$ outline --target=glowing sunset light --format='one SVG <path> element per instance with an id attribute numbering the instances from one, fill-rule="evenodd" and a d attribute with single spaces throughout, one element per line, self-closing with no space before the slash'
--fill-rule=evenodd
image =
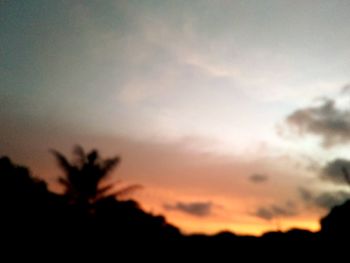
<path id="1" fill-rule="evenodd" d="M 34 174 L 46 180 L 53 191 L 62 191 L 56 179 L 61 174 L 48 150 L 55 149 L 68 154 L 76 143 L 90 149 L 96 148 L 105 156 L 121 156 L 121 163 L 107 180 L 140 184 L 144 187 L 126 196 L 138 201 L 147 212 L 164 215 L 167 221 L 177 226 L 185 233 L 216 233 L 227 230 L 240 234 L 261 235 L 268 231 L 301 228 L 316 231 L 320 228 L 319 220 L 335 205 L 340 204 L 350 197 L 348 185 L 338 170 L 350 166 L 350 121 L 349 94 L 350 68 L 349 54 L 350 30 L 350 4 L 345 1 L 292 1 L 123 1 L 116 0 L 96 1 L 40 1 L 1 1 L 0 9 L 0 156 L 8 156 L 17 162 L 30 167 Z"/>

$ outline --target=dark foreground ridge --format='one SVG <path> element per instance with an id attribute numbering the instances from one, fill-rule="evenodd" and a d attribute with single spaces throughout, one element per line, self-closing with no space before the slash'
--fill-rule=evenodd
<path id="1" fill-rule="evenodd" d="M 53 152 L 61 165 L 65 167 L 66 177 L 59 180 L 66 186 L 66 194 L 59 194 L 49 191 L 45 182 L 32 176 L 27 168 L 15 164 L 7 157 L 0 158 L 0 171 L 1 243 L 16 246 L 33 246 L 39 249 L 46 247 L 56 248 L 64 246 L 71 249 L 79 247 L 87 250 L 92 249 L 110 252 L 116 249 L 120 252 L 123 246 L 141 247 L 150 246 L 177 249 L 181 247 L 202 254 L 217 249 L 240 252 L 240 248 L 264 247 L 266 253 L 272 252 L 277 246 L 295 250 L 308 248 L 331 243 L 348 241 L 350 234 L 350 200 L 332 209 L 328 215 L 321 220 L 321 232 L 314 233 L 306 230 L 294 229 L 287 232 L 269 232 L 260 237 L 248 236 L 239 236 L 229 232 L 223 232 L 212 236 L 206 235 L 183 235 L 178 228 L 169 224 L 163 216 L 157 216 L 143 211 L 135 201 L 123 201 L 118 198 L 120 191 L 107 194 L 109 187 L 102 189 L 97 188 L 97 183 L 110 169 L 118 163 L 119 159 L 100 160 L 97 152 L 81 153 L 80 163 L 71 164 L 57 152 Z M 81 175 L 86 178 L 82 181 Z"/>

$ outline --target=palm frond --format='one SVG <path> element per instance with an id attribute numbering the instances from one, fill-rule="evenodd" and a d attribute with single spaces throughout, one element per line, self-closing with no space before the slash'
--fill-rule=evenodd
<path id="1" fill-rule="evenodd" d="M 65 193 L 68 194 L 72 194 L 74 191 L 74 189 L 72 185 L 69 180 L 65 179 L 67 178 L 59 177 L 58 180 L 59 183 L 64 186 L 65 190 Z"/>
<path id="2" fill-rule="evenodd" d="M 97 190 L 97 195 L 99 195 L 99 196 L 104 194 L 106 192 L 112 189 L 115 185 L 116 184 L 109 184 L 109 185 L 102 187 Z"/>
<path id="3" fill-rule="evenodd" d="M 65 178 L 61 177 L 59 177 L 58 180 L 59 183 L 68 188 L 72 186 L 71 185 L 69 181 Z"/>
<path id="4" fill-rule="evenodd" d="M 86 154 L 84 150 L 80 145 L 76 145 L 74 148 L 73 152 L 74 154 L 77 158 L 77 162 L 80 166 L 81 167 L 83 166 L 86 161 Z"/>
<path id="5" fill-rule="evenodd" d="M 101 171 L 103 175 L 103 177 L 106 177 L 120 162 L 121 158 L 117 156 L 116 157 L 108 159 L 103 162 L 101 166 Z"/>
<path id="6" fill-rule="evenodd" d="M 87 160 L 90 165 L 92 165 L 96 164 L 97 160 L 98 162 L 99 156 L 98 152 L 97 150 L 93 150 L 88 154 L 87 155 Z"/>
<path id="7" fill-rule="evenodd" d="M 112 196 L 119 197 L 127 195 L 137 190 L 139 190 L 143 188 L 143 186 L 139 184 L 135 184 L 133 185 L 127 186 L 121 189 L 117 190 L 116 191 L 116 192 L 109 194 Z"/>
<path id="8" fill-rule="evenodd" d="M 64 177 L 59 177 L 58 182 L 65 187 L 66 194 L 70 197 L 73 202 L 96 202 L 98 199 L 110 196 L 119 197 L 126 195 L 141 188 L 141 185 L 132 185 L 119 189 L 115 188 L 116 182 L 108 184 L 102 184 L 103 186 L 99 187 L 102 182 L 120 162 L 121 159 L 118 155 L 112 158 L 104 159 L 101 158 L 97 150 L 93 150 L 89 152 L 85 152 L 83 148 L 79 145 L 74 148 L 73 152 L 75 159 L 71 162 L 62 154 L 55 150 L 50 150 L 56 159 L 59 166 L 63 169 L 65 173 Z"/>
<path id="9" fill-rule="evenodd" d="M 55 150 L 50 150 L 50 151 L 54 156 L 55 157 L 58 164 L 67 174 L 71 173 L 73 167 L 67 159 L 59 152 Z"/>

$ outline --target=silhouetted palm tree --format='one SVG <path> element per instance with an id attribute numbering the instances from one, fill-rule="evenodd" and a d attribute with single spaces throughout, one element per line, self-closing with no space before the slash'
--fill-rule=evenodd
<path id="1" fill-rule="evenodd" d="M 50 150 L 56 158 L 60 167 L 62 168 L 65 173 L 65 177 L 59 177 L 59 181 L 65 188 L 65 194 L 69 197 L 72 202 L 90 204 L 94 203 L 99 199 L 108 196 L 118 196 L 129 192 L 141 186 L 137 185 L 132 185 L 116 191 L 109 193 L 116 183 L 111 183 L 101 187 L 101 183 L 120 162 L 120 157 L 117 156 L 112 158 L 102 159 L 97 151 L 93 150 L 87 153 L 79 145 L 74 148 L 75 161 L 69 162 L 65 156 L 56 150 Z"/>

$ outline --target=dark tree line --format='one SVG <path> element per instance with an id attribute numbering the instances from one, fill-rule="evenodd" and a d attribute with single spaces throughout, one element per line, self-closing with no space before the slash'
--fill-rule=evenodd
<path id="1" fill-rule="evenodd" d="M 117 183 L 106 180 L 112 170 L 119 164 L 120 160 L 118 156 L 106 159 L 101 158 L 96 150 L 86 152 L 80 147 L 75 147 L 72 161 L 68 160 L 64 155 L 56 151 L 51 151 L 65 174 L 57 179 L 64 187 L 64 194 L 58 194 L 50 191 L 44 181 L 34 177 L 27 168 L 13 163 L 8 157 L 0 157 L 0 237 L 2 242 L 23 242 L 30 245 L 36 238 L 47 244 L 55 244 L 60 240 L 64 240 L 62 244 L 71 247 L 79 245 L 88 248 L 104 248 L 108 247 L 118 248 L 118 244 L 146 245 L 155 244 L 173 246 L 175 243 L 184 247 L 201 247 L 222 248 L 228 245 L 235 247 L 265 246 L 267 244 L 282 244 L 293 243 L 301 248 L 306 244 L 319 244 L 331 241 L 338 241 L 347 240 L 350 235 L 350 201 L 332 209 L 330 213 L 321 220 L 321 231 L 317 233 L 295 229 L 285 233 L 279 232 L 266 233 L 262 237 L 238 236 L 229 232 L 224 232 L 211 236 L 199 234 L 195 235 L 184 235 L 175 227 L 169 224 L 163 216 L 156 216 L 142 210 L 136 201 L 130 200 L 125 201 L 119 197 L 140 187 L 139 185 L 133 185 L 120 189 Z"/>
<path id="2" fill-rule="evenodd" d="M 7 157 L 0 158 L 0 204 L 1 214 L 0 237 L 6 242 L 10 240 L 27 243 L 34 239 L 50 242 L 63 239 L 66 244 L 74 245 L 85 243 L 90 246 L 96 247 L 109 244 L 107 240 L 111 237 L 118 241 L 137 243 L 148 241 L 161 243 L 165 240 L 178 240 L 181 236 L 179 230 L 166 222 L 164 217 L 150 214 L 143 211 L 135 201 L 130 200 L 124 201 L 118 197 L 138 188 L 138 185 L 133 185 L 120 189 L 113 183 L 107 184 L 103 182 L 113 168 L 118 164 L 120 159 L 116 157 L 107 159 L 102 159 L 96 150 L 86 153 L 78 146 L 74 152 L 74 159 L 71 163 L 60 152 L 52 151 L 64 173 L 58 180 L 65 188 L 64 194 L 59 194 L 49 191 L 46 182 L 32 176 L 27 168 L 15 164 Z"/>

